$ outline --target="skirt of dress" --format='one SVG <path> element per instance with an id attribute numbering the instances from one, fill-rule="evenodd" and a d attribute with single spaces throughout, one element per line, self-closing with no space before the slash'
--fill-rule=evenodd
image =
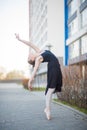
<path id="1" fill-rule="evenodd" d="M 53 67 L 49 68 L 48 66 L 47 79 L 47 86 L 45 92 L 45 96 L 49 88 L 55 88 L 55 89 L 54 93 L 59 92 L 61 92 L 62 82 L 62 73 L 60 68 L 56 67 L 56 68 Z"/>

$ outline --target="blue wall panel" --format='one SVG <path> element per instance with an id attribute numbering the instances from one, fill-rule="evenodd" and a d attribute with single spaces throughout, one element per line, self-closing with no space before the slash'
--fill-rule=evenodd
<path id="1" fill-rule="evenodd" d="M 68 27 L 67 23 L 68 19 L 68 11 L 67 0 L 64 0 L 64 47 L 65 51 L 64 56 L 64 65 L 68 65 L 68 46 L 66 45 L 66 41 L 68 38 Z"/>

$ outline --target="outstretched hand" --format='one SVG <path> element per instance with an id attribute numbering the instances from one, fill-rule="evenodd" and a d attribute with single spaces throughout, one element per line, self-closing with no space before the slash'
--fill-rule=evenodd
<path id="1" fill-rule="evenodd" d="M 20 39 L 19 34 L 17 34 L 15 33 L 16 38 L 19 40 Z"/>
<path id="2" fill-rule="evenodd" d="M 32 85 L 33 79 L 30 79 L 28 82 L 28 88 L 31 92 L 32 90 Z"/>

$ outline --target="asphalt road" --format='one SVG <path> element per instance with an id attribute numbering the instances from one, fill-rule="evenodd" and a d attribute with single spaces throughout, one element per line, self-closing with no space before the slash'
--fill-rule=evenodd
<path id="1" fill-rule="evenodd" d="M 43 111 L 45 106 L 45 97 L 44 92 L 42 93 L 29 92 L 28 90 L 22 89 L 24 88 L 20 85 L 11 83 L 5 84 L 7 83 L 3 84 L 1 82 L 0 87 L 0 130 L 87 130 L 87 116 L 85 116 L 73 110 L 63 106 L 63 105 L 52 103 L 52 119 L 49 121 L 46 119 L 45 114 Z"/>

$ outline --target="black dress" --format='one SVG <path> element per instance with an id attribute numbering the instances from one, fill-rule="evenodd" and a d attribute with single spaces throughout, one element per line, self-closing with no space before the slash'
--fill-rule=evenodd
<path id="1" fill-rule="evenodd" d="M 48 90 L 48 88 L 55 88 L 54 94 L 56 92 L 61 92 L 62 82 L 62 74 L 59 62 L 56 56 L 51 52 L 47 50 L 45 50 L 41 55 L 43 58 L 43 62 L 48 62 L 48 66 L 47 77 L 47 85 L 45 93 L 46 94 Z"/>

